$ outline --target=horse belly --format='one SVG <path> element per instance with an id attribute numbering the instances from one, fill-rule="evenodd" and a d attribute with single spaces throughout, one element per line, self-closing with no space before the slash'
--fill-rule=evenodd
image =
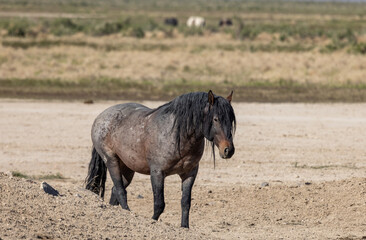
<path id="1" fill-rule="evenodd" d="M 145 155 L 141 147 L 136 148 L 132 147 L 133 148 L 128 149 L 124 147 L 123 149 L 117 150 L 117 155 L 126 166 L 133 171 L 136 172 L 144 174 L 150 174 L 150 168 L 148 163 L 147 162 Z"/>
<path id="2" fill-rule="evenodd" d="M 150 170 L 149 166 L 145 157 L 140 154 L 136 154 L 135 152 L 130 151 L 126 151 L 122 153 L 121 152 L 117 154 L 122 162 L 129 168 L 135 172 L 137 172 L 143 174 L 150 174 Z"/>
<path id="3" fill-rule="evenodd" d="M 139 130 L 129 129 L 123 132 L 123 134 L 119 134 L 119 139 L 113 140 L 117 143 L 114 147 L 114 151 L 120 159 L 127 167 L 136 172 L 144 174 L 149 174 L 150 170 L 146 157 L 144 142 L 143 135 L 139 134 Z"/>

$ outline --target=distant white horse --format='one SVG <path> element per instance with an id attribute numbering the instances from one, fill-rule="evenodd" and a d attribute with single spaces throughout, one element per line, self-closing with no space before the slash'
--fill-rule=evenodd
<path id="1" fill-rule="evenodd" d="M 192 16 L 188 18 L 187 22 L 187 26 L 190 27 L 201 27 L 205 26 L 205 19 L 201 17 L 196 16 Z"/>

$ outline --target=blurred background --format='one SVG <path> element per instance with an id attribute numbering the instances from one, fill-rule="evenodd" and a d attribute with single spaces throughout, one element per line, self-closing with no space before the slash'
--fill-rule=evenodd
<path id="1" fill-rule="evenodd" d="M 132 1 L 110 0 L 0 0 L 0 97 L 71 99 L 93 100 L 97 99 L 130 100 L 168 100 L 180 94 L 191 91 L 207 91 L 211 89 L 218 94 L 227 95 L 233 88 L 235 100 L 251 102 L 360 102 L 366 101 L 366 4 L 362 1 L 301 1 L 199 0 L 159 0 L 155 1 L 139 0 Z"/>

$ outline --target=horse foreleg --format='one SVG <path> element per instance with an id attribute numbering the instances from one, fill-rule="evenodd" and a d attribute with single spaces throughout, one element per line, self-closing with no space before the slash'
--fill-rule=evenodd
<path id="1" fill-rule="evenodd" d="M 181 174 L 180 176 L 182 180 L 182 193 L 181 206 L 182 212 L 181 223 L 181 227 L 188 228 L 189 228 L 189 213 L 191 205 L 191 192 L 198 170 L 198 166 L 195 168 L 190 172 L 186 174 Z"/>
<path id="2" fill-rule="evenodd" d="M 114 186 L 114 188 L 112 188 L 112 193 L 123 209 L 128 210 L 130 210 L 127 204 L 127 193 L 125 189 L 125 187 L 123 183 L 121 171 L 119 164 L 119 159 L 115 158 L 108 158 L 106 164 L 113 182 Z M 112 195 L 110 202 L 115 203 L 115 199 L 114 198 L 112 202 Z"/>
<path id="3" fill-rule="evenodd" d="M 154 214 L 152 218 L 152 219 L 157 220 L 164 210 L 165 206 L 164 197 L 164 179 L 165 177 L 161 170 L 152 170 L 150 171 L 152 187 L 154 198 Z"/>

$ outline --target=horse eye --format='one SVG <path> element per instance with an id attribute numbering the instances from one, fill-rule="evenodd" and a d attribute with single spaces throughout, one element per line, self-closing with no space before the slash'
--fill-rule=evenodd
<path id="1" fill-rule="evenodd" d="M 218 119 L 217 116 L 216 118 L 215 116 L 214 121 L 216 121 L 217 123 Z"/>

